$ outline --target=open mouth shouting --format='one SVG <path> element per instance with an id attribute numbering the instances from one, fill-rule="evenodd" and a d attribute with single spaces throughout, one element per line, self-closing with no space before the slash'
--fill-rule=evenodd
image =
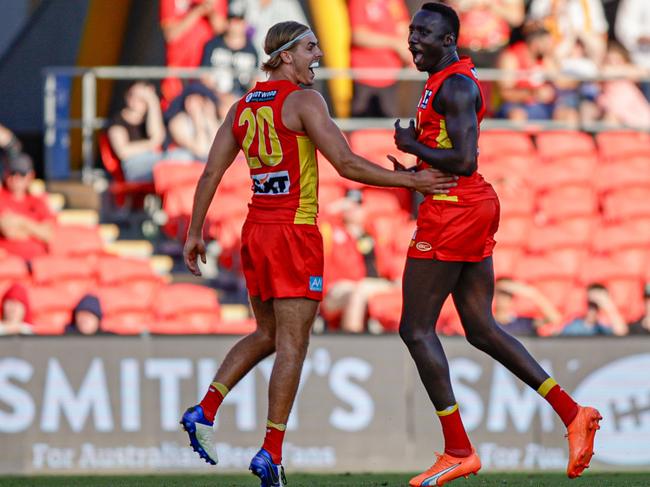
<path id="1" fill-rule="evenodd" d="M 417 48 L 413 46 L 410 46 L 409 49 L 413 57 L 413 61 L 416 66 L 418 66 L 422 61 L 424 57 L 423 52 Z"/>
<path id="2" fill-rule="evenodd" d="M 314 69 L 319 67 L 320 66 L 320 62 L 317 60 L 315 61 L 314 61 L 309 65 L 309 69 L 312 75 L 313 77 L 314 75 Z"/>

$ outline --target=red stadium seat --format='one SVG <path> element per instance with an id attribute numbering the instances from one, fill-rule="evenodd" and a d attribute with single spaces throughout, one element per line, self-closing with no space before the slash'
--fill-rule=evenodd
<path id="1" fill-rule="evenodd" d="M 338 186 L 343 187 L 347 185 L 347 181 L 341 176 L 339 174 L 332 164 L 321 155 L 320 154 L 318 158 L 319 178 L 319 184 L 321 187 L 326 186 Z"/>
<path id="2" fill-rule="evenodd" d="M 494 130 L 481 131 L 479 139 L 479 162 L 482 158 L 498 160 L 504 157 L 513 155 L 522 156 L 531 156 L 536 152 L 535 147 L 530 136 L 524 132 L 516 131 Z"/>
<path id="3" fill-rule="evenodd" d="M 53 237 L 49 243 L 49 253 L 56 255 L 85 256 L 103 254 L 103 242 L 99 233 L 99 228 L 77 225 L 59 225 L 55 227 Z"/>
<path id="4" fill-rule="evenodd" d="M 596 135 L 596 139 L 601 157 L 607 162 L 612 162 L 639 156 L 646 158 L 650 158 L 650 134 L 638 131 L 614 131 L 612 132 L 601 132 Z"/>
<path id="5" fill-rule="evenodd" d="M 148 331 L 154 318 L 151 306 L 152 301 L 150 296 L 142 295 L 135 296 L 130 288 L 107 287 L 109 288 L 99 288 L 98 295 L 104 315 L 102 323 L 102 326 L 106 331 L 119 334 L 138 334 Z"/>
<path id="6" fill-rule="evenodd" d="M 402 306 L 402 297 L 400 289 L 394 289 L 394 290 L 374 295 L 369 298 L 368 303 L 368 313 L 369 317 L 378 321 L 386 332 L 398 332 Z"/>
<path id="7" fill-rule="evenodd" d="M 34 333 L 39 334 L 62 334 L 65 326 L 70 323 L 72 316 L 72 311 L 78 302 L 79 296 L 75 296 L 55 284 L 51 286 L 33 286 L 28 289 L 29 300 L 34 322 L 33 329 Z"/>
<path id="8" fill-rule="evenodd" d="M 577 218 L 569 218 L 552 224 L 538 225 L 531 226 L 527 235 L 527 246 L 528 250 L 534 253 L 543 253 L 560 249 L 571 248 L 588 248 L 591 244 L 593 240 L 597 220 L 590 218 L 579 217 Z"/>
<path id="9" fill-rule="evenodd" d="M 650 188 L 650 157 L 636 157 L 614 163 L 602 165 L 595 174 L 594 182 L 600 193 L 604 193 L 622 191 L 632 188 Z"/>
<path id="10" fill-rule="evenodd" d="M 189 163 L 179 162 L 165 162 L 154 165 L 153 172 L 153 177 L 155 192 L 159 195 L 163 196 L 171 189 L 178 186 L 182 186 L 186 185 L 195 186 L 206 164 L 198 162 Z"/>
<path id="11" fill-rule="evenodd" d="M 538 199 L 538 206 L 539 216 L 547 221 L 558 221 L 569 218 L 580 217 L 592 217 L 598 213 L 598 202 L 596 194 L 593 188 L 589 186 L 565 186 L 554 189 L 550 189 L 541 195 Z"/>
<path id="12" fill-rule="evenodd" d="M 528 187 L 522 186 L 516 187 L 499 187 L 495 188 L 499 196 L 501 211 L 501 217 L 504 218 L 519 216 L 532 218 L 535 206 L 535 201 L 533 192 Z"/>
<path id="13" fill-rule="evenodd" d="M 98 278 L 100 286 L 104 288 L 113 287 L 118 287 L 131 290 L 134 296 L 142 297 L 147 296 L 151 299 L 162 283 L 162 279 L 153 270 L 148 260 L 126 258 L 114 256 L 103 256 L 98 259 L 97 267 L 98 271 Z"/>
<path id="14" fill-rule="evenodd" d="M 93 289 L 96 285 L 95 271 L 92 260 L 84 257 L 73 257 L 53 255 L 47 255 L 34 258 L 32 261 L 32 273 L 34 285 L 43 286 L 47 286 L 56 287 L 65 292 L 77 298 Z"/>
<path id="15" fill-rule="evenodd" d="M 257 322 L 253 319 L 243 319 L 245 320 L 227 321 L 220 321 L 214 330 L 214 333 L 220 334 L 239 335 L 244 335 L 249 334 L 255 331 L 257 327 Z"/>
<path id="16" fill-rule="evenodd" d="M 495 275 L 497 278 L 504 277 L 509 277 L 513 276 L 519 261 L 522 257 L 524 252 L 522 247 L 518 246 L 510 246 L 502 245 L 498 239 L 499 244 L 496 246 L 493 259 Z"/>
<path id="17" fill-rule="evenodd" d="M 12 284 L 17 283 L 25 284 L 29 282 L 30 278 L 28 267 L 26 262 L 22 258 L 9 254 L 0 256 L 0 299 L 4 294 L 4 293 Z"/>
<path id="18" fill-rule="evenodd" d="M 105 169 L 112 179 L 109 190 L 113 197 L 117 206 L 140 207 L 144 196 L 154 192 L 154 187 L 153 183 L 145 182 L 130 182 L 125 180 L 120 161 L 113 151 L 106 133 L 100 133 L 98 139 L 98 143 L 101 160 Z"/>
<path id="19" fill-rule="evenodd" d="M 532 224 L 532 219 L 528 216 L 508 216 L 501 219 L 495 238 L 499 244 L 510 247 L 521 246 L 525 245 L 529 237 L 529 229 Z"/>
<path id="20" fill-rule="evenodd" d="M 551 190 L 564 186 L 591 186 L 597 161 L 595 156 L 581 156 L 572 158 L 538 165 L 533 168 L 531 180 L 538 191 Z"/>
<path id="21" fill-rule="evenodd" d="M 215 291 L 207 287 L 191 284 L 171 284 L 160 288 L 154 300 L 153 307 L 157 320 L 183 322 L 193 326 L 198 326 L 204 324 L 211 326 L 213 331 L 220 321 L 220 309 Z"/>
<path id="22" fill-rule="evenodd" d="M 539 155 L 546 161 L 550 161 L 560 159 L 565 159 L 573 157 L 592 156 L 597 156 L 596 147 L 593 139 L 589 134 L 578 131 L 551 131 L 547 132 L 542 132 L 537 135 L 536 144 Z"/>
<path id="23" fill-rule="evenodd" d="M 603 198 L 603 211 L 605 218 L 609 221 L 623 221 L 638 218 L 650 218 L 650 187 L 645 188 L 622 188 L 619 190 L 611 192 Z"/>

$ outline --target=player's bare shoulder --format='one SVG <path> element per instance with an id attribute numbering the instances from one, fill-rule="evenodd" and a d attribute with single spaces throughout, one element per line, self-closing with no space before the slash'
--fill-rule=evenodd
<path id="1" fill-rule="evenodd" d="M 311 89 L 297 90 L 288 95 L 284 103 L 282 115 L 283 121 L 288 128 L 299 131 L 304 131 L 305 124 L 305 120 L 310 119 L 315 119 L 325 115 L 329 116 L 327 105 L 323 97 L 318 91 Z"/>
<path id="2" fill-rule="evenodd" d="M 438 98 L 443 108 L 448 109 L 461 108 L 470 106 L 475 107 L 481 102 L 481 97 L 479 89 L 475 81 L 463 74 L 453 74 L 446 79 L 441 86 Z"/>

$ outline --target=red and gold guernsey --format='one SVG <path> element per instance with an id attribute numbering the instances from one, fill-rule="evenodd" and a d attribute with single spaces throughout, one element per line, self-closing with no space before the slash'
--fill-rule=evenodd
<path id="1" fill-rule="evenodd" d="M 427 81 L 422 95 L 418 104 L 417 121 L 418 141 L 432 148 L 449 149 L 453 147 L 452 142 L 447 133 L 445 116 L 434 111 L 433 102 L 437 93 L 445 80 L 456 73 L 466 76 L 475 82 L 479 90 L 481 98 L 481 108 L 477 114 L 479 126 L 486 111 L 484 97 L 472 63 L 469 57 L 462 57 L 459 61 L 430 76 Z M 436 201 L 443 201 L 462 204 L 497 198 L 496 194 L 492 187 L 476 170 L 470 177 L 459 177 L 458 185 L 445 195 L 435 195 L 426 197 L 420 208 L 420 214 L 426 216 L 426 207 Z M 430 167 L 425 161 L 418 161 L 419 167 Z"/>
<path id="2" fill-rule="evenodd" d="M 282 110 L 283 104 L 288 95 L 301 88 L 289 80 L 258 82 L 238 103 L 232 129 L 236 140 L 244 153 L 250 169 L 253 193 L 249 208 L 248 221 L 256 223 L 283 223 L 315 225 L 318 211 L 318 170 L 316 152 L 314 145 L 305 133 L 293 131 L 284 125 L 282 119 Z"/>

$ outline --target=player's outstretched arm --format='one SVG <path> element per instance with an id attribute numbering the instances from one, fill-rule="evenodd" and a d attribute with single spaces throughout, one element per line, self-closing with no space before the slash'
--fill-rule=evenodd
<path id="1" fill-rule="evenodd" d="M 408 128 L 402 128 L 398 119 L 395 124 L 395 140 L 397 148 L 405 152 L 415 155 L 421 160 L 446 173 L 462 176 L 470 176 L 477 168 L 478 131 L 477 106 L 480 101 L 480 94 L 476 85 L 470 78 L 460 75 L 454 75 L 445 81 L 435 101 L 439 102 L 440 106 L 436 107 L 445 117 L 447 133 L 452 143 L 452 147 L 448 149 L 437 149 L 418 142 L 414 123 L 412 120 Z"/>
<path id="2" fill-rule="evenodd" d="M 201 275 L 197 263 L 198 256 L 205 264 L 205 244 L 202 237 L 203 228 L 206 215 L 217 188 L 225 172 L 232 163 L 240 149 L 232 132 L 232 127 L 237 104 L 234 104 L 229 111 L 223 123 L 219 129 L 213 141 L 209 154 L 207 163 L 196 187 L 190 224 L 186 241 L 183 252 L 185 264 L 194 275 Z"/>
<path id="3" fill-rule="evenodd" d="M 330 116 L 325 101 L 318 92 L 311 90 L 304 90 L 295 94 L 301 98 L 295 100 L 295 105 L 305 131 L 315 145 L 333 165 L 342 177 L 366 184 L 378 186 L 403 187 L 419 191 L 427 194 L 448 192 L 448 189 L 456 185 L 454 178 L 437 171 L 429 170 L 416 173 L 401 171 L 390 171 L 353 153 L 343 135 Z"/>

